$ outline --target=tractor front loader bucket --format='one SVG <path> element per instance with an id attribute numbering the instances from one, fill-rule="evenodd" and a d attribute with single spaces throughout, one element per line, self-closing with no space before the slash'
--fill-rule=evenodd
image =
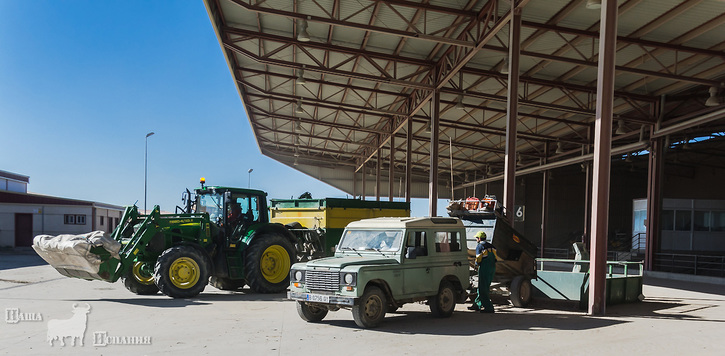
<path id="1" fill-rule="evenodd" d="M 34 238 L 33 247 L 37 254 L 63 275 L 70 277 L 92 280 L 97 279 L 111 282 L 120 262 L 119 251 L 122 247 L 121 243 L 113 239 L 109 234 L 102 231 L 95 231 L 89 233 L 77 235 L 60 235 L 56 236 L 46 235 L 39 235 Z"/>
<path id="2" fill-rule="evenodd" d="M 113 283 L 117 281 L 142 251 L 146 245 L 159 230 L 157 222 L 160 218 L 160 208 L 156 205 L 149 215 L 140 215 L 136 206 L 130 206 L 125 209 L 119 225 L 111 235 L 102 231 L 98 231 L 77 235 L 60 235 L 56 236 L 42 235 L 34 237 L 33 248 L 40 256 L 60 273 L 65 276 L 90 280 L 102 280 Z"/>

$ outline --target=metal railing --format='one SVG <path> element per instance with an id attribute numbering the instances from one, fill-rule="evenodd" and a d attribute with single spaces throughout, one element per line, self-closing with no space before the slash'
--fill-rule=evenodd
<path id="1" fill-rule="evenodd" d="M 697 275 L 721 277 L 725 277 L 725 256 L 717 256 L 667 253 L 655 253 L 654 258 L 653 269 L 657 271 Z"/>
<path id="2" fill-rule="evenodd" d="M 572 249 L 558 248 L 545 248 L 544 254 L 543 258 L 564 259 L 572 259 L 577 255 Z M 613 251 L 607 251 L 607 260 L 611 261 L 628 260 L 628 258 L 620 258 L 621 252 Z M 589 255 L 584 257 L 589 258 Z M 627 255 L 631 257 L 631 254 Z"/>
<path id="3" fill-rule="evenodd" d="M 632 236 L 632 240 L 631 249 L 634 251 L 644 251 L 646 246 L 646 234 L 645 232 L 641 232 Z"/>
<path id="4" fill-rule="evenodd" d="M 565 270 L 572 270 L 573 267 L 578 265 L 582 267 L 581 272 L 587 272 L 589 267 L 590 260 L 552 259 L 554 258 L 541 258 L 537 260 L 539 271 L 556 270 L 560 271 Z M 619 276 L 642 276 L 644 271 L 643 262 L 615 261 L 607 261 L 607 273 L 608 277 Z M 568 267 L 570 264 L 572 267 Z"/>

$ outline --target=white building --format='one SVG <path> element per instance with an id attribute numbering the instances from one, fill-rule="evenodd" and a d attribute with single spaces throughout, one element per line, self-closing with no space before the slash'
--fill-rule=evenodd
<path id="1" fill-rule="evenodd" d="M 63 198 L 27 193 L 27 187 L 30 177 L 0 170 L 0 247 L 18 247 L 31 246 L 33 237 L 42 234 L 56 235 L 61 234 L 78 234 L 98 230 L 110 232 L 117 226 L 123 212 L 123 207 L 95 202 Z"/>

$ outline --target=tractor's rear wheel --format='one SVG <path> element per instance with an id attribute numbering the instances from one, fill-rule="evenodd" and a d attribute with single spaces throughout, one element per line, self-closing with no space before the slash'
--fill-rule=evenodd
<path id="1" fill-rule="evenodd" d="M 245 270 L 247 283 L 254 292 L 261 293 L 278 293 L 286 290 L 289 286 L 289 273 L 295 253 L 294 247 L 290 241 L 283 236 L 276 234 L 265 234 L 253 238 L 250 246 L 246 249 L 245 256 Z"/>
<path id="2" fill-rule="evenodd" d="M 131 266 L 121 278 L 124 285 L 130 292 L 140 295 L 153 295 L 158 293 L 159 289 L 154 282 L 153 272 L 150 265 L 146 263 L 137 261 Z"/>
<path id="3" fill-rule="evenodd" d="M 201 251 L 191 246 L 177 246 L 165 250 L 158 259 L 154 271 L 154 276 L 155 282 L 161 292 L 166 295 L 175 298 L 188 298 L 193 297 L 201 293 L 204 289 L 209 279 L 208 265 L 207 260 Z"/>
<path id="4" fill-rule="evenodd" d="M 241 279 L 232 279 L 223 277 L 219 277 L 211 276 L 209 284 L 216 288 L 220 290 L 231 291 L 239 290 L 245 286 L 245 280 Z"/>

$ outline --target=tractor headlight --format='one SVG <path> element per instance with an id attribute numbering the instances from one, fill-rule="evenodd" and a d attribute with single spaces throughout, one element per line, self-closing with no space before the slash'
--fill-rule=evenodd
<path id="1" fill-rule="evenodd" d="M 356 274 L 354 273 L 343 273 L 342 276 L 342 282 L 346 285 L 355 286 L 356 284 Z"/>

